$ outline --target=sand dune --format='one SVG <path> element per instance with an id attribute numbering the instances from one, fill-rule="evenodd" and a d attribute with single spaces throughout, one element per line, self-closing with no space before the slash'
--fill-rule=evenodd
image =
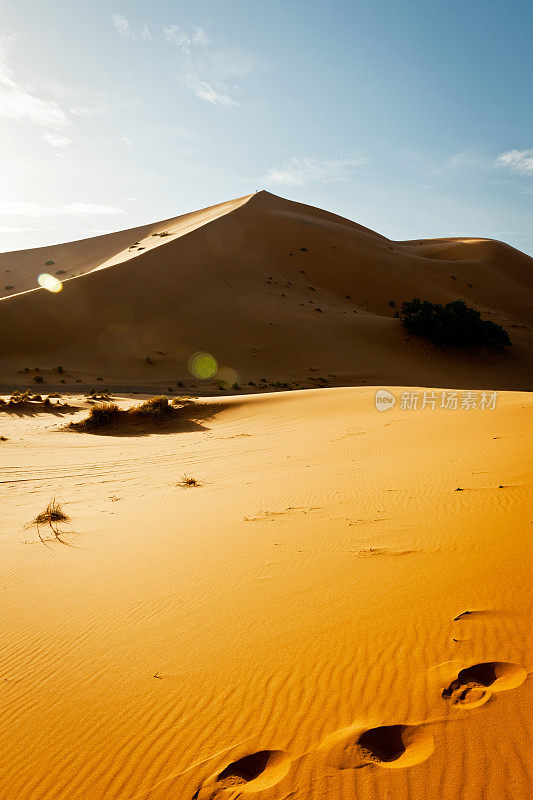
<path id="1" fill-rule="evenodd" d="M 530 749 L 533 660 L 530 645 L 531 482 L 526 435 L 531 419 L 531 397 L 524 393 L 501 393 L 493 410 L 375 410 L 373 387 L 269 394 L 209 401 L 221 406 L 198 429 L 176 434 L 104 437 L 65 430 L 72 416 L 0 414 L 3 508 L 0 542 L 1 797 L 20 800 L 233 800 L 250 795 L 267 800 L 348 799 L 509 800 L 527 797 L 531 789 Z M 71 519 L 62 526 L 62 542 L 25 527 L 55 495 Z M 203 484 L 193 489 L 178 485 L 184 472 Z"/>
<path id="2" fill-rule="evenodd" d="M 53 367 L 63 365 L 66 383 L 93 383 L 99 376 L 109 385 L 163 388 L 192 378 L 186 365 L 193 352 L 210 352 L 237 384 L 286 382 L 294 387 L 355 384 L 428 385 L 510 389 L 531 389 L 530 365 L 533 352 L 531 267 L 532 259 L 507 245 L 492 240 L 464 238 L 396 242 L 331 213 L 261 192 L 207 209 L 140 228 L 48 248 L 4 254 L 0 261 L 8 288 L 0 308 L 0 363 L 5 384 L 28 382 L 24 369 L 39 368 L 48 383 L 58 382 Z M 508 352 L 476 355 L 444 353 L 416 338 L 408 340 L 394 313 L 403 300 L 416 296 L 444 303 L 461 297 L 509 331 L 514 345 Z M 54 295 L 42 289 L 29 290 L 43 270 L 64 279 L 62 291 Z M 207 392 L 215 390 L 214 382 L 203 385 Z"/>
<path id="3" fill-rule="evenodd" d="M 473 237 L 396 242 L 331 213 L 262 192 L 130 231 L 0 257 L 7 285 L 0 307 L 0 364 L 4 386 L 29 385 L 48 394 L 53 386 L 67 393 L 68 406 L 29 399 L 19 406 L 0 405 L 0 687 L 0 798 L 10 800 L 230 800 L 249 796 L 264 800 L 458 800 L 515 800 L 531 793 L 531 542 L 532 482 L 527 438 L 531 420 L 531 355 L 531 258 L 502 243 Z M 508 352 L 459 354 L 407 337 L 394 313 L 402 301 L 416 296 L 443 303 L 461 297 L 508 330 L 514 343 Z M 122 387 L 112 426 L 96 435 L 81 421 L 90 407 L 82 385 Z M 124 413 L 135 400 L 166 390 L 204 395 L 157 426 L 140 411 Z M 220 372 L 204 382 L 189 372 L 191 354 L 210 353 Z M 58 294 L 33 287 L 43 269 L 64 282 Z M 397 404 L 381 414 L 376 408 L 376 389 L 392 386 Z M 40 513 L 55 499 L 64 509 L 51 526 Z M 457 391 L 457 410 L 442 407 L 443 386 Z M 414 392 L 420 401 L 415 411 L 402 401 Z M 234 389 L 221 389 L 214 380 L 222 375 Z"/>

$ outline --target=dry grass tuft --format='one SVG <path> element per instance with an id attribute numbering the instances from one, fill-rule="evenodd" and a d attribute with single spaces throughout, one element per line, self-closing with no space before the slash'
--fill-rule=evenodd
<path id="1" fill-rule="evenodd" d="M 202 485 L 200 481 L 199 481 L 193 477 L 184 474 L 181 480 L 176 485 L 183 488 L 189 488 L 198 487 Z"/>
<path id="2" fill-rule="evenodd" d="M 55 538 L 65 544 L 61 538 L 61 532 L 59 529 L 59 523 L 68 522 L 70 518 L 64 512 L 60 504 L 54 498 L 42 512 L 33 520 L 31 524 L 36 526 L 39 537 L 43 543 L 45 543 L 40 530 L 41 526 L 48 525 L 52 531 Z"/>
<path id="3" fill-rule="evenodd" d="M 50 524 L 54 522 L 65 522 L 69 521 L 69 517 L 64 513 L 60 504 L 54 498 L 42 512 L 33 520 L 33 524 L 39 525 L 46 524 Z"/>
<path id="4" fill-rule="evenodd" d="M 79 422 L 71 423 L 70 428 L 79 431 L 94 431 L 107 426 L 128 425 L 145 422 L 158 424 L 178 416 L 180 411 L 175 405 L 171 405 L 166 396 L 162 395 L 152 398 L 128 409 L 121 409 L 116 403 L 110 402 L 98 403 L 91 408 L 87 418 Z"/>
<path id="5" fill-rule="evenodd" d="M 120 408 L 115 403 L 109 402 L 102 402 L 94 406 L 90 409 L 88 418 L 84 422 L 87 429 L 100 427 L 111 424 L 119 419 L 122 412 Z M 77 423 L 72 423 L 73 427 Z"/>
<path id="6" fill-rule="evenodd" d="M 140 404 L 129 411 L 146 416 L 155 416 L 168 415 L 172 414 L 175 409 L 173 409 L 168 400 L 167 396 L 161 395 L 152 398 Z"/>
<path id="7" fill-rule="evenodd" d="M 177 397 L 170 402 L 167 396 L 160 395 L 128 408 L 120 408 L 117 404 L 108 402 L 95 404 L 90 410 L 87 418 L 71 423 L 68 428 L 75 431 L 111 435 L 141 435 L 157 428 L 169 431 L 175 429 L 176 423 L 181 430 L 198 428 L 198 422 L 211 416 L 214 409 L 206 404 L 200 404 L 189 398 Z"/>
<path id="8" fill-rule="evenodd" d="M 13 413 L 19 415 L 34 415 L 43 411 L 50 413 L 68 413 L 78 410 L 77 407 L 71 406 L 66 402 L 62 404 L 58 401 L 55 405 L 50 399 L 52 397 L 62 398 L 60 394 L 54 393 L 48 397 L 44 397 L 40 394 L 32 394 L 31 390 L 27 389 L 22 393 L 15 389 L 7 401 L 0 398 L 0 412 Z"/>

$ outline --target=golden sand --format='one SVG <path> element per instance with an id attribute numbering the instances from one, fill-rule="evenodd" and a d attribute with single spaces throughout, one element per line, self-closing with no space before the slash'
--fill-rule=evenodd
<path id="1" fill-rule="evenodd" d="M 197 430 L 133 436 L 97 436 L 64 429 L 71 417 L 1 415 L 2 503 L 0 562 L 1 797 L 10 800 L 232 800 L 250 795 L 266 800 L 294 798 L 488 800 L 525 798 L 530 790 L 531 676 L 531 473 L 527 447 L 532 405 L 528 393 L 501 392 L 494 410 L 375 410 L 373 388 L 342 388 L 227 398 Z M 25 526 L 55 497 L 70 519 L 60 525 L 61 541 Z M 178 485 L 184 473 L 202 484 L 188 489 Z"/>

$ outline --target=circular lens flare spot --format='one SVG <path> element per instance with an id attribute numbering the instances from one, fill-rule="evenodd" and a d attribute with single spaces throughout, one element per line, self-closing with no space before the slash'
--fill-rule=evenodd
<path id="1" fill-rule="evenodd" d="M 37 279 L 38 284 L 43 288 L 51 292 L 56 293 L 62 290 L 62 282 L 53 276 L 47 273 L 41 273 Z"/>
<path id="2" fill-rule="evenodd" d="M 213 356 L 204 352 L 199 352 L 192 355 L 188 363 L 189 370 L 195 377 L 206 380 L 211 378 L 216 374 L 218 367 L 217 363 Z"/>
<path id="3" fill-rule="evenodd" d="M 219 382 L 224 385 L 231 386 L 235 383 L 239 383 L 240 379 L 237 372 L 229 366 L 223 366 L 218 369 L 216 377 Z"/>

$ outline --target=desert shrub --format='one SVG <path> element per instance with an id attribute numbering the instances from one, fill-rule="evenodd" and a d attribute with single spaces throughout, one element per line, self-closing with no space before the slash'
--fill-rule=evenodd
<path id="1" fill-rule="evenodd" d="M 55 264 L 55 261 L 51 260 L 47 260 L 46 262 L 45 260 L 45 266 L 51 266 Z"/>
<path id="2" fill-rule="evenodd" d="M 400 318 L 403 325 L 409 333 L 426 337 L 433 342 L 440 345 L 449 345 L 461 347 L 474 347 L 478 346 L 495 347 L 511 346 L 511 341 L 506 330 L 492 321 L 483 320 L 479 311 L 467 306 L 463 300 L 452 301 L 444 306 L 415 298 L 402 304 Z"/>
<path id="3" fill-rule="evenodd" d="M 10 290 L 14 288 L 14 286 L 10 284 L 4 287 L 5 290 Z"/>
<path id="4" fill-rule="evenodd" d="M 204 417 L 211 412 L 207 407 L 199 407 L 191 398 L 181 397 L 175 397 L 170 404 L 166 396 L 160 395 L 126 409 L 119 408 L 115 403 L 106 402 L 96 404 L 90 409 L 88 417 L 80 421 L 71 423 L 68 427 L 72 430 L 87 432 L 104 433 L 108 427 L 110 433 L 118 433 L 123 430 L 132 432 L 164 426 L 169 422 L 176 421 L 184 423 Z"/>
<path id="5" fill-rule="evenodd" d="M 162 395 L 151 398 L 130 410 L 140 415 L 149 416 L 159 416 L 171 414 L 173 410 L 169 403 L 167 396 Z"/>
<path id="6" fill-rule="evenodd" d="M 86 421 L 88 428 L 96 428 L 108 425 L 118 420 L 120 416 L 120 408 L 114 403 L 103 402 L 96 405 L 90 409 L 89 416 Z"/>
<path id="7" fill-rule="evenodd" d="M 63 374 L 64 373 L 64 369 L 63 366 L 59 365 L 55 367 L 55 372 L 56 370 L 59 374 Z"/>
<path id="8" fill-rule="evenodd" d="M 44 383 L 44 377 L 40 375 L 36 375 L 38 376 L 34 376 L 32 380 L 36 383 Z"/>

